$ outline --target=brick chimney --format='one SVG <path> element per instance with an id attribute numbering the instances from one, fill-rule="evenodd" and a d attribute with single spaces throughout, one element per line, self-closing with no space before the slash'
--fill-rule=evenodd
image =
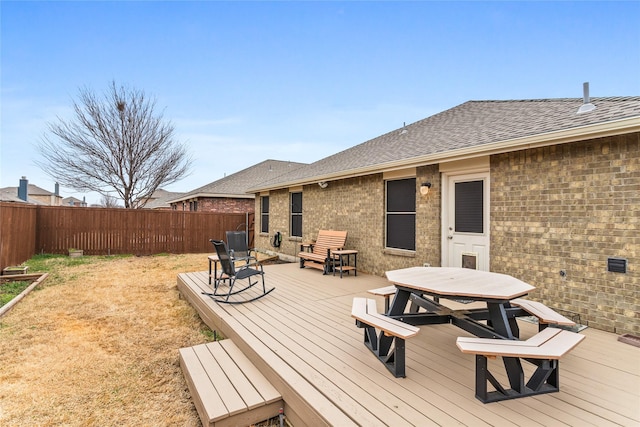
<path id="1" fill-rule="evenodd" d="M 28 182 L 27 178 L 24 176 L 20 179 L 19 183 L 18 192 L 18 198 L 24 201 L 27 201 L 28 195 Z"/>

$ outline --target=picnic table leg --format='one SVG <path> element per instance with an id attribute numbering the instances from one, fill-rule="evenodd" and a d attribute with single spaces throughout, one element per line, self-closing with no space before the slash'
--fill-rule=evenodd
<path id="1" fill-rule="evenodd" d="M 519 329 L 514 318 L 509 319 L 506 310 L 507 307 L 501 303 L 492 303 L 488 302 L 487 306 L 489 314 L 489 319 L 490 324 L 497 334 L 506 339 L 517 339 L 519 336 Z"/>
<path id="2" fill-rule="evenodd" d="M 386 336 L 382 331 L 378 334 L 375 328 L 369 325 L 356 321 L 356 326 L 364 328 L 364 344 L 384 365 L 396 378 L 405 378 L 405 340 L 401 338 L 390 336 Z"/>
<path id="3" fill-rule="evenodd" d="M 499 303 L 487 303 L 491 324 L 496 333 L 505 338 L 510 339 L 517 339 L 519 335 L 519 329 L 514 318 L 509 319 L 506 312 L 506 305 Z M 524 374 L 520 359 L 511 357 L 503 357 L 503 361 L 511 388 L 518 393 L 523 393 L 525 385 L 524 382 Z"/>
<path id="4" fill-rule="evenodd" d="M 411 292 L 401 289 L 397 289 L 394 297 L 388 310 L 388 316 L 398 316 L 403 314 L 410 297 Z"/>

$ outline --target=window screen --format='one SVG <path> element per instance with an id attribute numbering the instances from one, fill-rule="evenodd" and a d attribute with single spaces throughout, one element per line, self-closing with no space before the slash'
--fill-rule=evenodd
<path id="1" fill-rule="evenodd" d="M 484 181 L 459 182 L 455 183 L 455 232 L 484 233 L 484 197 L 483 193 L 484 185 Z"/>
<path id="2" fill-rule="evenodd" d="M 269 233 L 269 196 L 262 196 L 261 199 L 261 233 Z"/>
<path id="3" fill-rule="evenodd" d="M 302 192 L 297 192 L 295 193 L 290 193 L 291 201 L 291 236 L 296 237 L 302 237 Z"/>
<path id="4" fill-rule="evenodd" d="M 415 211 L 416 199 L 416 181 L 414 177 L 409 179 L 386 181 L 386 247 L 409 250 L 415 250 L 415 227 L 416 215 Z"/>

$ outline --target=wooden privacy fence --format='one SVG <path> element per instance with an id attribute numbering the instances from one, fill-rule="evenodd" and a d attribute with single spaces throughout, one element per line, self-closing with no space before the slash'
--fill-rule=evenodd
<path id="1" fill-rule="evenodd" d="M 30 258 L 36 251 L 36 224 L 37 206 L 33 205 L 10 203 L 0 203 L 0 270 L 11 265 L 17 265 Z"/>
<path id="2" fill-rule="evenodd" d="M 0 203 L 0 233 L 1 239 L 0 263 L 2 267 L 21 263 L 36 253 L 66 254 L 70 248 L 82 249 L 85 255 L 104 255 L 121 254 L 150 255 L 160 253 L 204 253 L 213 251 L 209 238 L 224 239 L 226 230 L 247 230 L 251 244 L 253 240 L 254 213 L 239 213 L 235 214 L 203 212 L 191 212 L 160 210 L 144 210 L 39 206 Z"/>

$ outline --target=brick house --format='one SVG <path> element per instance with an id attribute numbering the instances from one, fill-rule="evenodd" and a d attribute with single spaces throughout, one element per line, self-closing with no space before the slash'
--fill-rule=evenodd
<path id="1" fill-rule="evenodd" d="M 307 164 L 284 161 L 272 160 L 267 160 L 186 193 L 181 194 L 167 201 L 173 210 L 231 213 L 255 212 L 255 194 L 247 193 L 247 189 L 260 185 L 265 182 L 276 178 L 281 175 L 295 170 Z"/>
<path id="2" fill-rule="evenodd" d="M 25 203 L 48 206 L 62 206 L 63 199 L 60 195 L 59 190 L 59 186 L 56 182 L 54 192 L 51 192 L 28 182 L 27 178 L 23 176 L 20 180 L 18 187 L 8 187 L 0 188 L 0 200 L 5 201 Z"/>
<path id="3" fill-rule="evenodd" d="M 162 189 L 157 189 L 147 200 L 145 204 L 144 209 L 162 210 L 169 210 L 174 209 L 170 201 L 178 198 L 184 194 L 180 192 L 173 192 Z"/>
<path id="4" fill-rule="evenodd" d="M 418 265 L 463 266 L 510 274 L 537 287 L 530 296 L 591 327 L 619 333 L 640 334 L 640 114 L 640 96 L 581 99 L 553 99 L 497 101 L 470 101 L 373 139 L 252 188 L 256 196 L 256 247 L 293 259 L 298 252 L 300 241 L 314 240 L 319 229 L 348 230 L 347 247 L 358 250 L 358 268 L 374 275 L 383 275 L 384 271 Z M 275 232 L 283 234 L 281 246 L 275 250 L 271 244 Z"/>

